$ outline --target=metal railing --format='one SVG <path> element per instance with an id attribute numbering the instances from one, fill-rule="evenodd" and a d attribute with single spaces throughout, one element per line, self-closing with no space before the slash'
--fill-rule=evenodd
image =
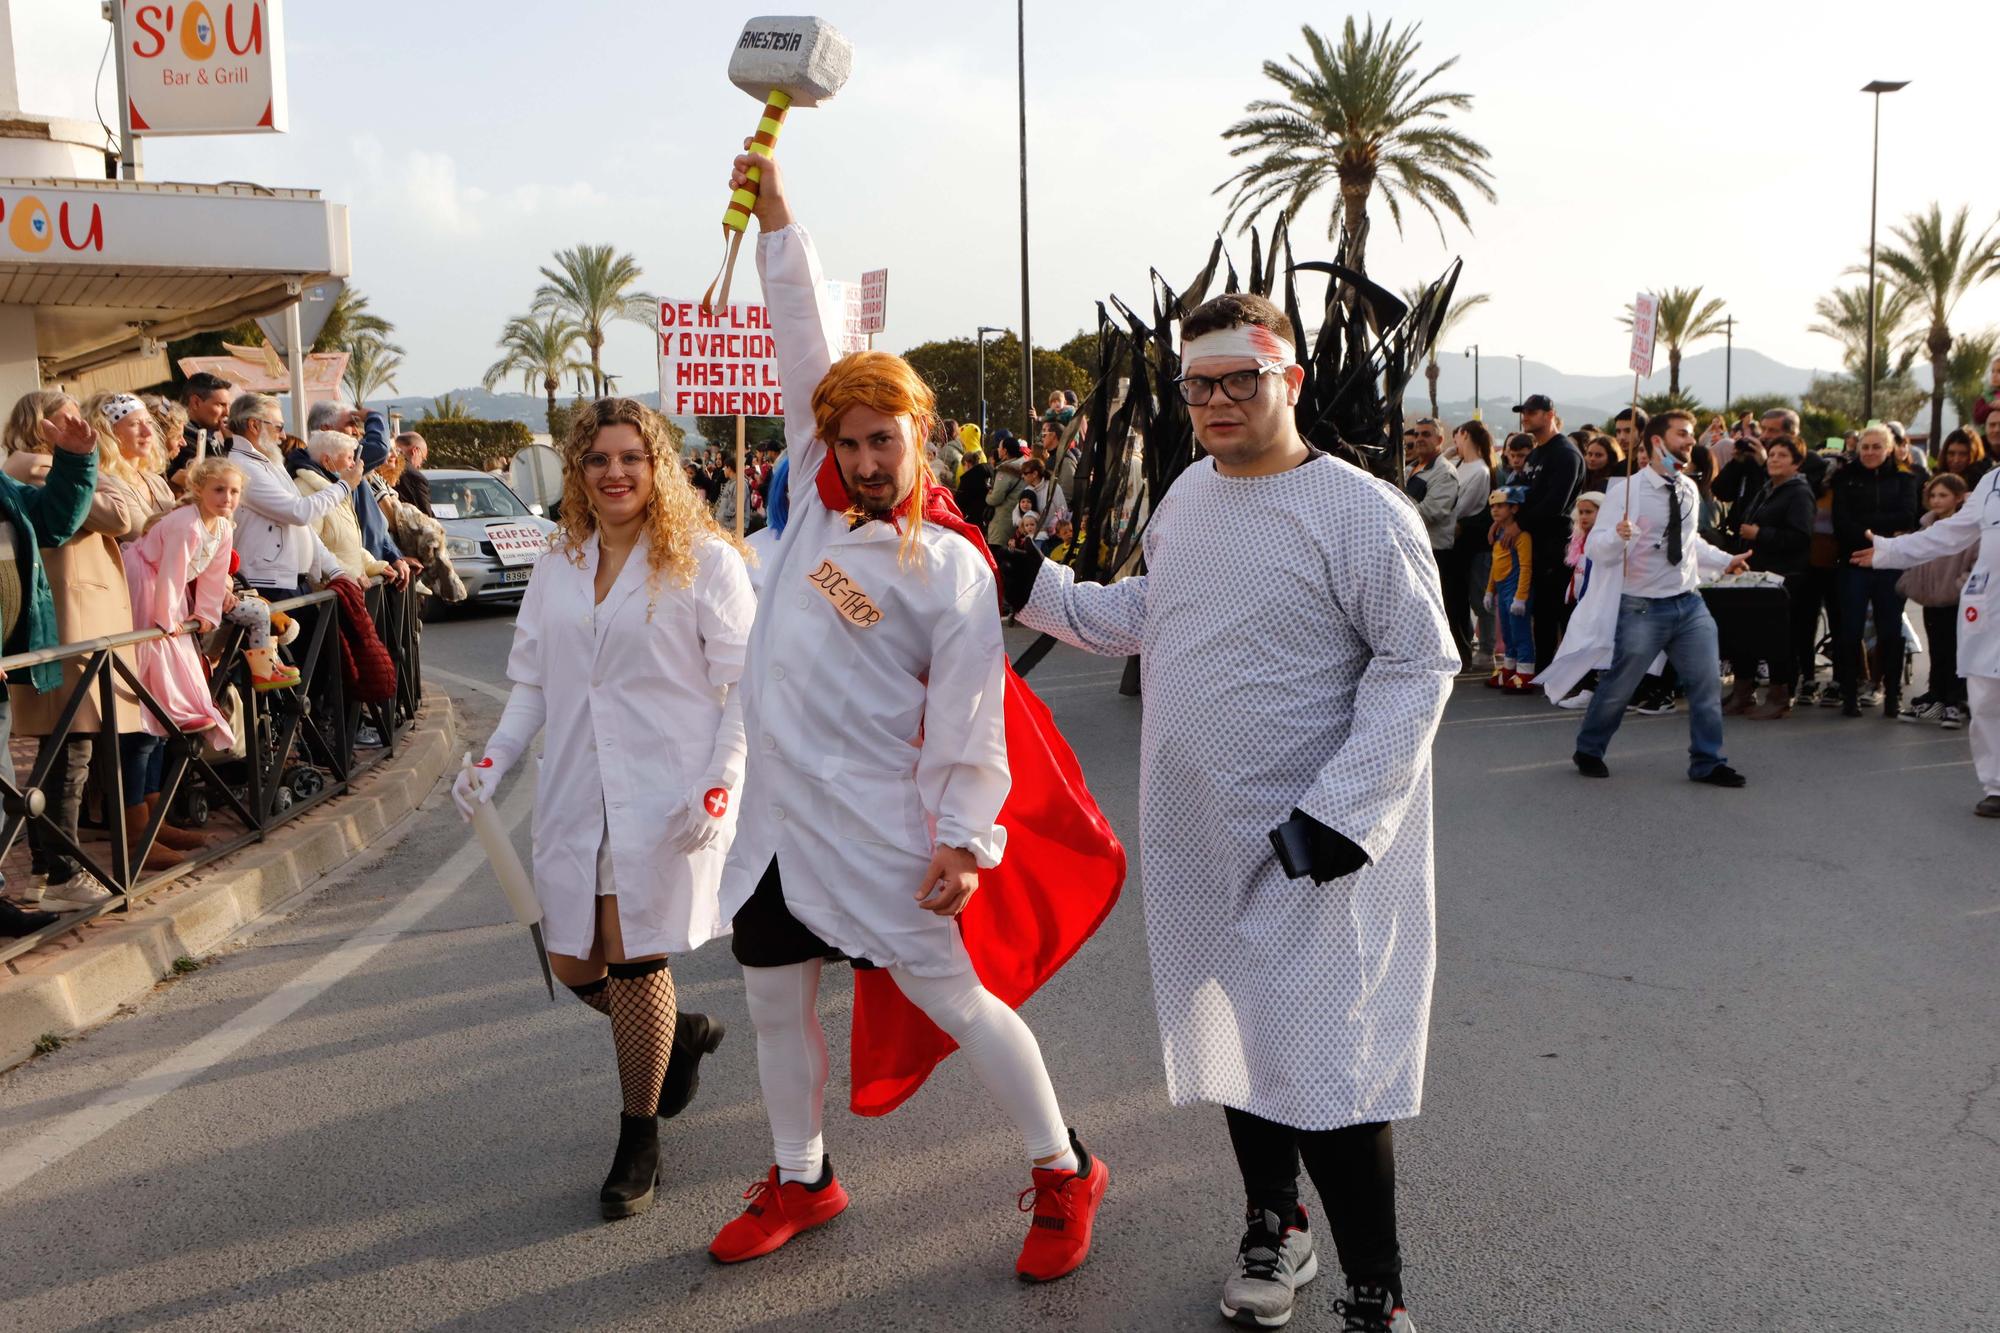
<path id="1" fill-rule="evenodd" d="M 238 731 L 236 748 L 221 754 L 204 745 L 204 732 L 182 732 L 138 678 L 123 649 L 174 636 L 163 630 L 137 631 L 0 658 L 0 673 L 82 658 L 81 672 L 25 781 L 0 781 L 0 859 L 30 827 L 51 856 L 66 856 L 111 892 L 109 901 L 62 912 L 58 921 L 26 936 L 0 941 L 0 961 L 16 971 L 13 960 L 99 916 L 129 909 L 130 903 L 219 858 L 266 838 L 271 831 L 346 790 L 360 772 L 392 754 L 416 717 L 421 698 L 421 597 L 410 584 L 398 589 L 376 580 L 366 589 L 367 610 L 397 669 L 396 692 L 390 700 L 365 704 L 347 699 L 340 662 L 340 600 L 325 590 L 271 604 L 300 621 L 301 636 L 287 651 L 302 676 L 298 688 L 257 692 L 240 653 L 243 630 L 227 624 L 208 638 L 204 655 L 210 697 Z M 166 746 L 160 797 L 144 827 L 128 841 L 127 804 L 116 734 L 121 686 L 151 720 Z M 102 811 L 101 822 L 79 821 L 75 836 L 61 824 L 45 788 L 83 705 L 94 690 L 100 729 L 94 736 L 91 785 Z M 168 869 L 146 873 L 142 866 L 170 814 L 179 811 L 179 823 L 206 825 L 216 814 L 238 826 Z M 357 760 L 356 734 L 364 723 L 377 734 L 365 760 Z M 84 828 L 103 829 L 105 844 L 82 837 Z M 192 622 L 177 633 L 196 632 Z"/>

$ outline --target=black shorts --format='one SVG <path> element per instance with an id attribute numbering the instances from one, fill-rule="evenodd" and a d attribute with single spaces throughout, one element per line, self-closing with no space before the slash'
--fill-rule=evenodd
<path id="1" fill-rule="evenodd" d="M 733 918 L 731 945 L 733 956 L 744 967 L 773 967 L 794 965 L 817 958 L 835 961 L 853 961 L 855 966 L 864 968 L 874 966 L 864 960 L 848 960 L 846 955 L 824 941 L 791 914 L 783 896 L 778 864 L 774 857 L 750 898 Z"/>

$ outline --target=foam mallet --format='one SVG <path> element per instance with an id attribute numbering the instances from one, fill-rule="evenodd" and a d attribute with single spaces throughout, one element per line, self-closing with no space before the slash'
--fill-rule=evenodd
<path id="1" fill-rule="evenodd" d="M 550 999 L 554 1000 L 552 972 L 541 926 L 541 913 L 528 872 L 517 854 L 496 810 L 490 802 L 475 799 L 472 823 L 479 841 L 518 921 L 529 929 Z M 470 774 L 476 796 L 485 776 L 468 752 L 463 761 L 465 771 Z"/>
<path id="2" fill-rule="evenodd" d="M 846 82 L 852 66 L 852 47 L 844 36 L 822 18 L 801 16 L 765 16 L 748 20 L 729 63 L 728 76 L 733 84 L 763 102 L 763 112 L 748 151 L 770 159 L 787 112 L 793 107 L 813 107 L 833 97 Z M 736 258 L 757 197 L 761 170 L 752 166 L 746 186 L 733 191 L 723 219 L 725 250 L 721 269 L 701 301 L 704 315 L 726 307 Z"/>

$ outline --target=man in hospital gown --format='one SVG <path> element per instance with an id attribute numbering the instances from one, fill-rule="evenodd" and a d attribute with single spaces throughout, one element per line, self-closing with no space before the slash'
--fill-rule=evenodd
<path id="1" fill-rule="evenodd" d="M 1459 662 L 1452 648 L 1429 541 L 1410 505 L 1390 486 L 1303 443 L 1293 417 L 1303 378 L 1290 319 L 1263 298 L 1233 294 L 1209 302 L 1184 320 L 1181 388 L 1206 456 L 1173 483 L 1146 531 L 1147 574 L 1107 586 L 1075 583 L 1068 568 L 1016 555 L 1002 565 L 1021 622 L 1096 654 L 1142 654 L 1141 826 L 1149 949 L 1171 1099 L 1222 1103 L 1244 1180 L 1249 1221 L 1221 1309 L 1249 1326 L 1274 1327 L 1290 1316 L 1293 1291 L 1318 1271 L 1296 1180 L 1301 1155 L 1319 1191 L 1351 1290 L 1340 1306 L 1350 1329 L 1409 1331 L 1395 1221 L 1391 1122 L 1419 1112 L 1434 958 L 1431 744 Z M 1296 850 L 1288 874 L 1274 830 Z"/>

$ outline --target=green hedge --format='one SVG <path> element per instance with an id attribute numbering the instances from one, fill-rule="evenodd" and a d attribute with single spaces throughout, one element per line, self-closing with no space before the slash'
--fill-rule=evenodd
<path id="1" fill-rule="evenodd" d="M 423 436 L 428 446 L 428 467 L 483 470 L 490 458 L 498 456 L 510 459 L 515 452 L 533 442 L 533 433 L 526 424 L 518 421 L 460 420 L 440 420 L 425 418 L 405 426 Z"/>

